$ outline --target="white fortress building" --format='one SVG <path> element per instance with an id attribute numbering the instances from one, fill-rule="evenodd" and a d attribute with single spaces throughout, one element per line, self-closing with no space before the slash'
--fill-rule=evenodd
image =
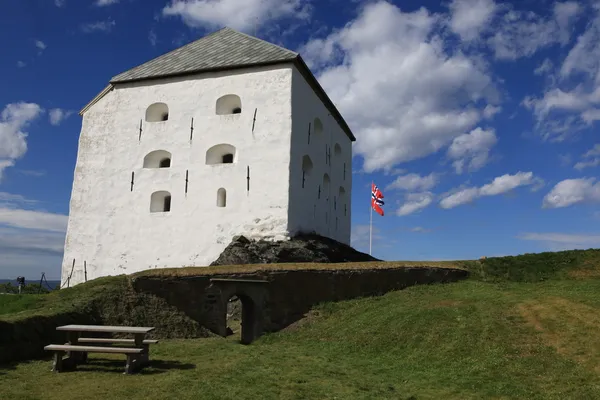
<path id="1" fill-rule="evenodd" d="M 352 143 L 355 138 L 345 121 L 302 59 L 299 54 L 228 28 L 224 28 L 118 75 L 80 113 L 82 121 L 62 267 L 62 282 L 70 278 L 70 286 L 106 275 L 128 274 L 146 269 L 210 265 L 237 234 L 252 239 L 285 240 L 299 233 L 316 233 L 350 245 L 351 231 Z"/>

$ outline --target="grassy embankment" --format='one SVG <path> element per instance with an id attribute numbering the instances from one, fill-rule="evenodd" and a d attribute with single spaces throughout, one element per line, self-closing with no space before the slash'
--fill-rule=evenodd
<path id="1" fill-rule="evenodd" d="M 6 397 L 23 399 L 94 398 L 269 399 L 293 398 L 396 399 L 511 399 L 600 399 L 600 250 L 575 252 L 546 253 L 457 263 L 472 271 L 472 279 L 454 284 L 412 287 L 380 297 L 325 304 L 315 309 L 307 319 L 285 331 L 266 336 L 249 346 L 241 346 L 233 339 L 164 340 L 152 350 L 153 365 L 136 376 L 121 376 L 123 361 L 119 356 L 90 355 L 91 363 L 78 371 L 56 375 L 49 372 L 49 361 L 35 361 L 0 367 L 0 384 Z"/>

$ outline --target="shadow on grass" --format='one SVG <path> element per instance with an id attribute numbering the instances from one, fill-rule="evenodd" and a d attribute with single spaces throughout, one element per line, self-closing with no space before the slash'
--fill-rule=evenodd
<path id="1" fill-rule="evenodd" d="M 19 361 L 3 363 L 0 363 L 0 376 L 5 375 L 11 371 L 17 370 L 17 366 L 31 363 L 37 361 L 35 360 L 27 360 L 25 361 Z"/>
<path id="2" fill-rule="evenodd" d="M 94 358 L 88 360 L 88 362 L 84 364 L 78 364 L 76 368 L 66 368 L 62 373 L 83 372 L 87 371 L 94 372 L 123 372 L 126 364 L 125 360 L 119 360 Z M 148 364 L 141 369 L 135 372 L 135 374 L 144 375 L 151 375 L 164 373 L 170 370 L 186 370 L 195 369 L 196 365 L 188 363 L 183 363 L 173 360 L 150 360 L 149 364 Z"/>

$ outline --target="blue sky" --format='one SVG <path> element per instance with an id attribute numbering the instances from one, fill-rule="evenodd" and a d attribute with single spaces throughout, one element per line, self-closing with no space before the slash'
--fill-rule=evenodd
<path id="1" fill-rule="evenodd" d="M 373 255 L 387 260 L 431 260 L 472 258 L 574 248 L 600 247 L 600 144 L 597 122 L 600 118 L 600 7 L 591 1 L 521 1 L 513 3 L 490 0 L 414 1 L 371 1 L 245 0 L 241 6 L 238 0 L 34 0 L 7 2 L 0 17 L 0 135 L 0 278 L 23 275 L 35 280 L 43 270 L 49 279 L 59 278 L 71 187 L 81 122 L 78 111 L 101 90 L 113 76 L 226 25 L 300 52 L 354 131 L 353 246 L 368 251 L 371 180 L 382 189 L 386 201 L 384 218 L 373 213 Z"/>

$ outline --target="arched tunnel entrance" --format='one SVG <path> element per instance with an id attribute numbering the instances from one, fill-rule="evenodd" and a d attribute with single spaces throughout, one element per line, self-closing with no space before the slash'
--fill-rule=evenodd
<path id="1" fill-rule="evenodd" d="M 215 318 L 219 325 L 215 327 L 218 334 L 224 337 L 234 334 L 239 334 L 241 338 L 240 341 L 243 344 L 249 344 L 257 338 L 262 335 L 264 327 L 264 316 L 268 293 L 267 287 L 268 281 L 262 280 L 228 279 L 212 278 L 209 291 L 218 295 L 217 307 L 214 308 Z"/>

